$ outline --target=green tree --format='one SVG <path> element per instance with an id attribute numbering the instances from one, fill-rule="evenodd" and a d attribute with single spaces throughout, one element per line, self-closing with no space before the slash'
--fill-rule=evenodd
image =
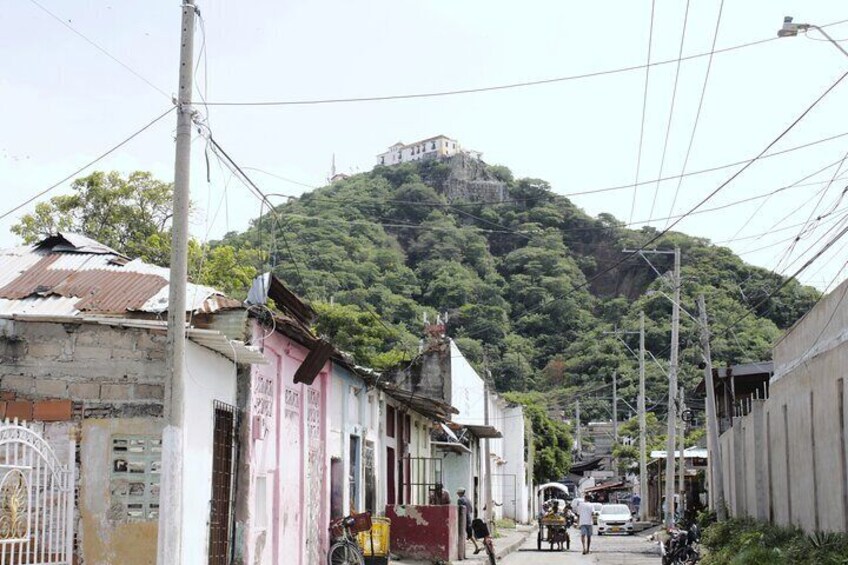
<path id="1" fill-rule="evenodd" d="M 569 472 L 571 465 L 571 451 L 573 440 L 567 425 L 560 421 L 555 420 L 549 416 L 544 396 L 539 393 L 513 393 L 504 394 L 505 401 L 523 405 L 526 418 L 531 422 L 534 441 L 534 480 L 540 484 L 545 482 L 559 480 Z"/>
<path id="2" fill-rule="evenodd" d="M 12 232 L 22 238 L 25 243 L 32 243 L 58 231 L 70 231 L 88 236 L 130 257 L 144 256 L 149 246 L 148 239 L 167 231 L 171 221 L 172 185 L 155 179 L 151 173 L 136 171 L 125 177 L 114 171 L 109 173 L 95 172 L 72 183 L 73 194 L 56 196 L 37 205 L 34 213 L 22 216 L 17 224 L 11 227 Z"/>
<path id="3" fill-rule="evenodd" d="M 155 179 L 150 172 L 136 171 L 125 177 L 116 172 L 95 172 L 72 183 L 73 194 L 57 196 L 38 204 L 33 214 L 26 214 L 10 229 L 26 243 L 33 243 L 58 231 L 69 231 L 83 235 L 100 242 L 131 258 L 137 258 L 161 266 L 169 266 L 171 242 L 170 229 L 173 185 Z M 235 248 L 231 246 L 203 244 L 191 239 L 189 243 L 189 277 L 193 282 L 211 286 L 234 298 L 244 298 L 262 262 L 260 252 L 246 245 Z"/>

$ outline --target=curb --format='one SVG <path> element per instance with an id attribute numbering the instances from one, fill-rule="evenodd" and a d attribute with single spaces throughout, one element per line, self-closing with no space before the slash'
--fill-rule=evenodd
<path id="1" fill-rule="evenodd" d="M 496 552 L 496 559 L 500 560 L 507 556 L 516 550 L 523 545 L 526 541 L 536 530 L 535 528 L 522 532 L 525 534 L 507 546 Z"/>

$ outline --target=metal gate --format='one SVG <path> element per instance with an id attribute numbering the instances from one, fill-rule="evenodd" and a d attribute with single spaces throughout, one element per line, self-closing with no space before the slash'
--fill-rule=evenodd
<path id="1" fill-rule="evenodd" d="M 73 561 L 74 474 L 72 462 L 75 452 L 75 442 L 69 441 L 69 465 L 62 465 L 54 450 L 36 430 L 15 421 L 0 421 L 0 565 L 71 565 Z"/>
<path id="2" fill-rule="evenodd" d="M 233 503 L 232 493 L 237 430 L 237 416 L 235 407 L 215 400 L 214 407 L 211 510 L 209 524 L 209 550 L 208 561 L 209 565 L 228 565 L 231 557 L 231 534 Z"/>

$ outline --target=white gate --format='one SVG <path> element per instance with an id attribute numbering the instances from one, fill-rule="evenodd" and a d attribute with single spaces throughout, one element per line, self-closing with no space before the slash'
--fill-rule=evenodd
<path id="1" fill-rule="evenodd" d="M 61 464 L 55 452 L 38 432 L 25 424 L 7 421 L 0 423 L 0 565 L 71 565 L 73 560 L 74 475 L 73 471 L 74 441 L 69 441 L 69 465 Z"/>

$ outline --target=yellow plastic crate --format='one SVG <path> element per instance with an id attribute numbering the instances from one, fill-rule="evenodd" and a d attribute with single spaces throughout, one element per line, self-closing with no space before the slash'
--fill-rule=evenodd
<path id="1" fill-rule="evenodd" d="M 385 557 L 389 555 L 390 549 L 390 527 L 391 521 L 387 518 L 376 517 L 372 519 L 372 526 L 370 531 L 361 532 L 357 534 L 358 543 L 365 557 Z"/>

